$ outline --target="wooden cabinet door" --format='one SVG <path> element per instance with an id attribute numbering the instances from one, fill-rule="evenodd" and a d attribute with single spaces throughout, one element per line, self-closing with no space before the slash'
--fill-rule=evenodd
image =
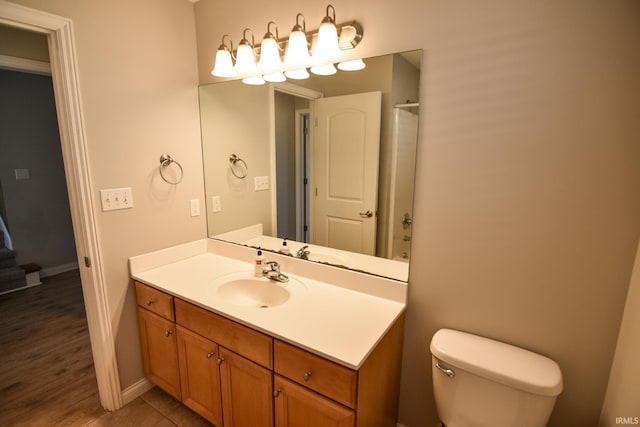
<path id="1" fill-rule="evenodd" d="M 273 384 L 271 371 L 220 346 L 221 363 L 220 368 L 224 427 L 273 427 Z"/>
<path id="2" fill-rule="evenodd" d="M 355 427 L 355 415 L 354 411 L 316 393 L 275 374 L 275 427 Z"/>
<path id="3" fill-rule="evenodd" d="M 222 412 L 220 386 L 220 378 L 218 362 L 219 358 L 219 348 L 217 344 L 178 325 L 177 326 L 177 338 L 180 367 L 180 373 L 183 403 L 201 415 L 216 426 L 222 426 Z"/>
<path id="4" fill-rule="evenodd" d="M 174 323 L 142 308 L 138 307 L 138 315 L 145 375 L 161 388 L 177 399 L 181 401 L 181 391 L 176 336 Z"/>

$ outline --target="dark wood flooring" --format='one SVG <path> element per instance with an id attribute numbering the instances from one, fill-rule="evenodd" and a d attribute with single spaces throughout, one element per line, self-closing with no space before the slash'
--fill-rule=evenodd
<path id="1" fill-rule="evenodd" d="M 42 279 L 42 285 L 0 296 L 0 426 L 80 426 L 106 412 L 100 405 L 88 331 L 79 273 L 75 270 Z"/>
<path id="2" fill-rule="evenodd" d="M 147 392 L 118 411 L 110 412 L 103 409 L 100 404 L 90 344 L 79 272 L 75 270 L 42 279 L 43 285 L 0 296 L 0 427 L 49 427 L 53 426 L 70 427 L 143 427 L 147 426 L 164 427 L 203 427 L 211 424 L 156 387 Z"/>

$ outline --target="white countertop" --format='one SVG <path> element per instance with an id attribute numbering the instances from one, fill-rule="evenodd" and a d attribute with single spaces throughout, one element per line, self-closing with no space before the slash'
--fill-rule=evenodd
<path id="1" fill-rule="evenodd" d="M 131 275 L 134 279 L 275 337 L 303 348 L 353 369 L 358 369 L 406 306 L 406 283 L 308 262 L 283 255 L 267 254 L 266 259 L 280 262 L 282 271 L 292 279 L 290 284 L 281 284 L 285 287 L 290 286 L 291 298 L 281 305 L 263 309 L 238 305 L 219 297 L 216 290 L 221 282 L 220 276 L 241 272 L 252 273 L 255 254 L 252 249 L 204 238 L 203 240 L 136 257 L 130 258 Z"/>

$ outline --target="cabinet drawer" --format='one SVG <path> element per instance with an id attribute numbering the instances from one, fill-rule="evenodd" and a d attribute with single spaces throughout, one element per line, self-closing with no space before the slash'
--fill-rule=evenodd
<path id="1" fill-rule="evenodd" d="M 175 320 L 174 311 L 174 300 L 172 296 L 149 286 L 136 281 L 135 283 L 136 299 L 138 305 L 167 319 L 173 321 Z"/>
<path id="2" fill-rule="evenodd" d="M 274 371 L 296 382 L 354 409 L 356 402 L 357 372 L 289 344 L 276 340 L 274 340 Z"/>
<path id="3" fill-rule="evenodd" d="M 270 336 L 266 335 L 187 302 L 176 298 L 175 302 L 176 318 L 177 323 L 265 367 L 272 369 L 273 365 L 272 351 L 273 347 L 273 340 Z"/>

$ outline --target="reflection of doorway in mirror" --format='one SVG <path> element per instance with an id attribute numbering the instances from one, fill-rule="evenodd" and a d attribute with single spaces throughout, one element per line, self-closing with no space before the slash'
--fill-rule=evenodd
<path id="1" fill-rule="evenodd" d="M 410 254 L 410 247 L 413 217 L 413 183 L 415 172 L 415 159 L 418 125 L 417 103 L 397 104 L 394 109 L 394 123 L 392 145 L 392 165 L 390 189 L 390 222 L 387 257 L 391 259 L 408 261 Z"/>

